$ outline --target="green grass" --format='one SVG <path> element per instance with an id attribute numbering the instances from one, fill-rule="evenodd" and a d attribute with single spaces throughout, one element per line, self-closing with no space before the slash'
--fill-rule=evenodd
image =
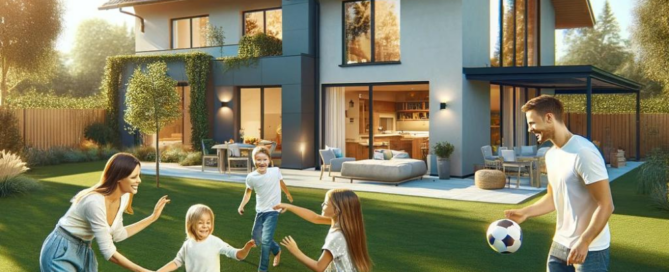
<path id="1" fill-rule="evenodd" d="M 489 222 L 502 218 L 504 209 L 524 206 L 538 199 L 519 205 L 500 205 L 485 203 L 455 201 L 360 192 L 362 200 L 370 254 L 375 264 L 374 271 L 544 271 L 546 257 L 555 226 L 555 214 L 550 214 L 529 220 L 522 225 L 524 232 L 524 243 L 519 252 L 509 255 L 497 254 L 488 247 L 484 235 Z M 161 177 L 161 188 L 155 188 L 154 176 L 143 176 L 143 182 L 134 203 L 135 215 L 124 215 L 126 225 L 142 219 L 151 212 L 157 199 L 163 195 L 168 194 L 173 201 L 165 209 L 161 219 L 137 235 L 117 244 L 118 250 L 130 259 L 149 269 L 157 269 L 174 258 L 184 239 L 184 216 L 189 206 L 196 203 L 208 204 L 216 214 L 215 234 L 235 247 L 241 247 L 250 237 L 254 216 L 254 199 L 248 204 L 246 216 L 239 216 L 236 211 L 244 190 L 243 185 L 190 179 Z M 0 199 L 0 271 L 39 271 L 39 251 L 43 241 L 69 206 L 69 199 L 78 191 L 93 184 L 99 179 L 104 162 L 93 162 L 36 168 L 28 174 L 42 181 L 43 188 L 29 195 Z M 611 271 L 669 271 L 669 213 L 653 208 L 649 197 L 636 195 L 636 170 L 612 183 L 616 211 L 610 221 L 612 236 Z M 275 240 L 291 234 L 305 253 L 313 258 L 319 257 L 328 227 L 313 225 L 289 213 L 280 216 Z M 319 212 L 325 191 L 313 189 L 291 188 L 296 204 Z M 222 257 L 222 271 L 256 271 L 260 252 L 256 247 L 245 261 L 239 262 Z M 284 254 L 282 260 L 282 265 L 271 271 L 307 271 L 291 254 Z M 102 259 L 101 255 L 97 252 L 100 271 L 121 271 L 119 267 Z"/>

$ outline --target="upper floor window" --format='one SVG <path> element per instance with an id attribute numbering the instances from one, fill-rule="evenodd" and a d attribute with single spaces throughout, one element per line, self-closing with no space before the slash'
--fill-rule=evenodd
<path id="1" fill-rule="evenodd" d="M 281 8 L 273 8 L 264 10 L 248 11 L 243 13 L 244 22 L 243 23 L 243 31 L 244 35 L 253 35 L 259 33 L 264 33 L 282 40 L 282 12 Z"/>
<path id="2" fill-rule="evenodd" d="M 343 2 L 343 24 L 345 36 L 344 45 L 343 64 L 350 64 L 392 62 L 400 62 L 400 0 L 357 0 Z"/>
<path id="3" fill-rule="evenodd" d="M 176 19 L 172 19 L 171 40 L 171 45 L 172 49 L 193 48 L 208 46 L 206 37 L 206 33 L 209 23 L 209 16 L 199 16 L 197 17 L 184 18 Z"/>
<path id="4" fill-rule="evenodd" d="M 539 11 L 540 9 L 538 0 L 490 0 L 490 32 L 491 30 L 490 58 L 491 66 L 502 66 L 506 67 L 523 66 L 538 66 L 540 53 L 539 42 L 540 35 L 539 26 Z"/>

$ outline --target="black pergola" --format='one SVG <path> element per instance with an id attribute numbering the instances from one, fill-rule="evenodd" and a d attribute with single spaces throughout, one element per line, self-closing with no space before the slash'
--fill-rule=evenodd
<path id="1" fill-rule="evenodd" d="M 463 68 L 463 72 L 468 80 L 488 81 L 492 84 L 515 87 L 543 89 L 554 89 L 556 94 L 586 94 L 587 133 L 586 137 L 591 141 L 592 94 L 615 94 L 636 93 L 636 159 L 640 160 L 640 91 L 643 85 L 628 79 L 610 73 L 591 65 L 582 66 L 537 66 L 515 67 L 497 67 Z"/>

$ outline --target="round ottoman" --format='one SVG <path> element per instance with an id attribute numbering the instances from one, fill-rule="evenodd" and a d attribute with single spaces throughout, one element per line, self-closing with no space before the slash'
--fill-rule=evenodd
<path id="1" fill-rule="evenodd" d="M 475 174 L 475 184 L 478 188 L 485 189 L 503 189 L 506 184 L 506 177 L 504 173 L 499 170 L 484 169 L 478 170 Z"/>

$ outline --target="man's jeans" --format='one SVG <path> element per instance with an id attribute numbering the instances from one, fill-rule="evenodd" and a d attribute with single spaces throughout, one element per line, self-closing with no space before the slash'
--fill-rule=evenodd
<path id="1" fill-rule="evenodd" d="M 550 251 L 547 263 L 547 272 L 605 272 L 609 270 L 609 263 L 610 257 L 609 248 L 598 251 L 589 251 L 583 264 L 576 264 L 572 266 L 568 266 L 566 261 L 570 251 L 570 249 L 565 247 L 553 241 Z"/>
<path id="2" fill-rule="evenodd" d="M 279 212 L 277 211 L 273 211 L 269 212 L 258 213 L 256 216 L 252 232 L 252 237 L 256 244 L 261 246 L 260 265 L 259 263 L 258 271 L 268 271 L 270 250 L 276 256 L 280 251 L 280 247 L 278 243 L 273 240 L 274 235 L 278 220 Z"/>

